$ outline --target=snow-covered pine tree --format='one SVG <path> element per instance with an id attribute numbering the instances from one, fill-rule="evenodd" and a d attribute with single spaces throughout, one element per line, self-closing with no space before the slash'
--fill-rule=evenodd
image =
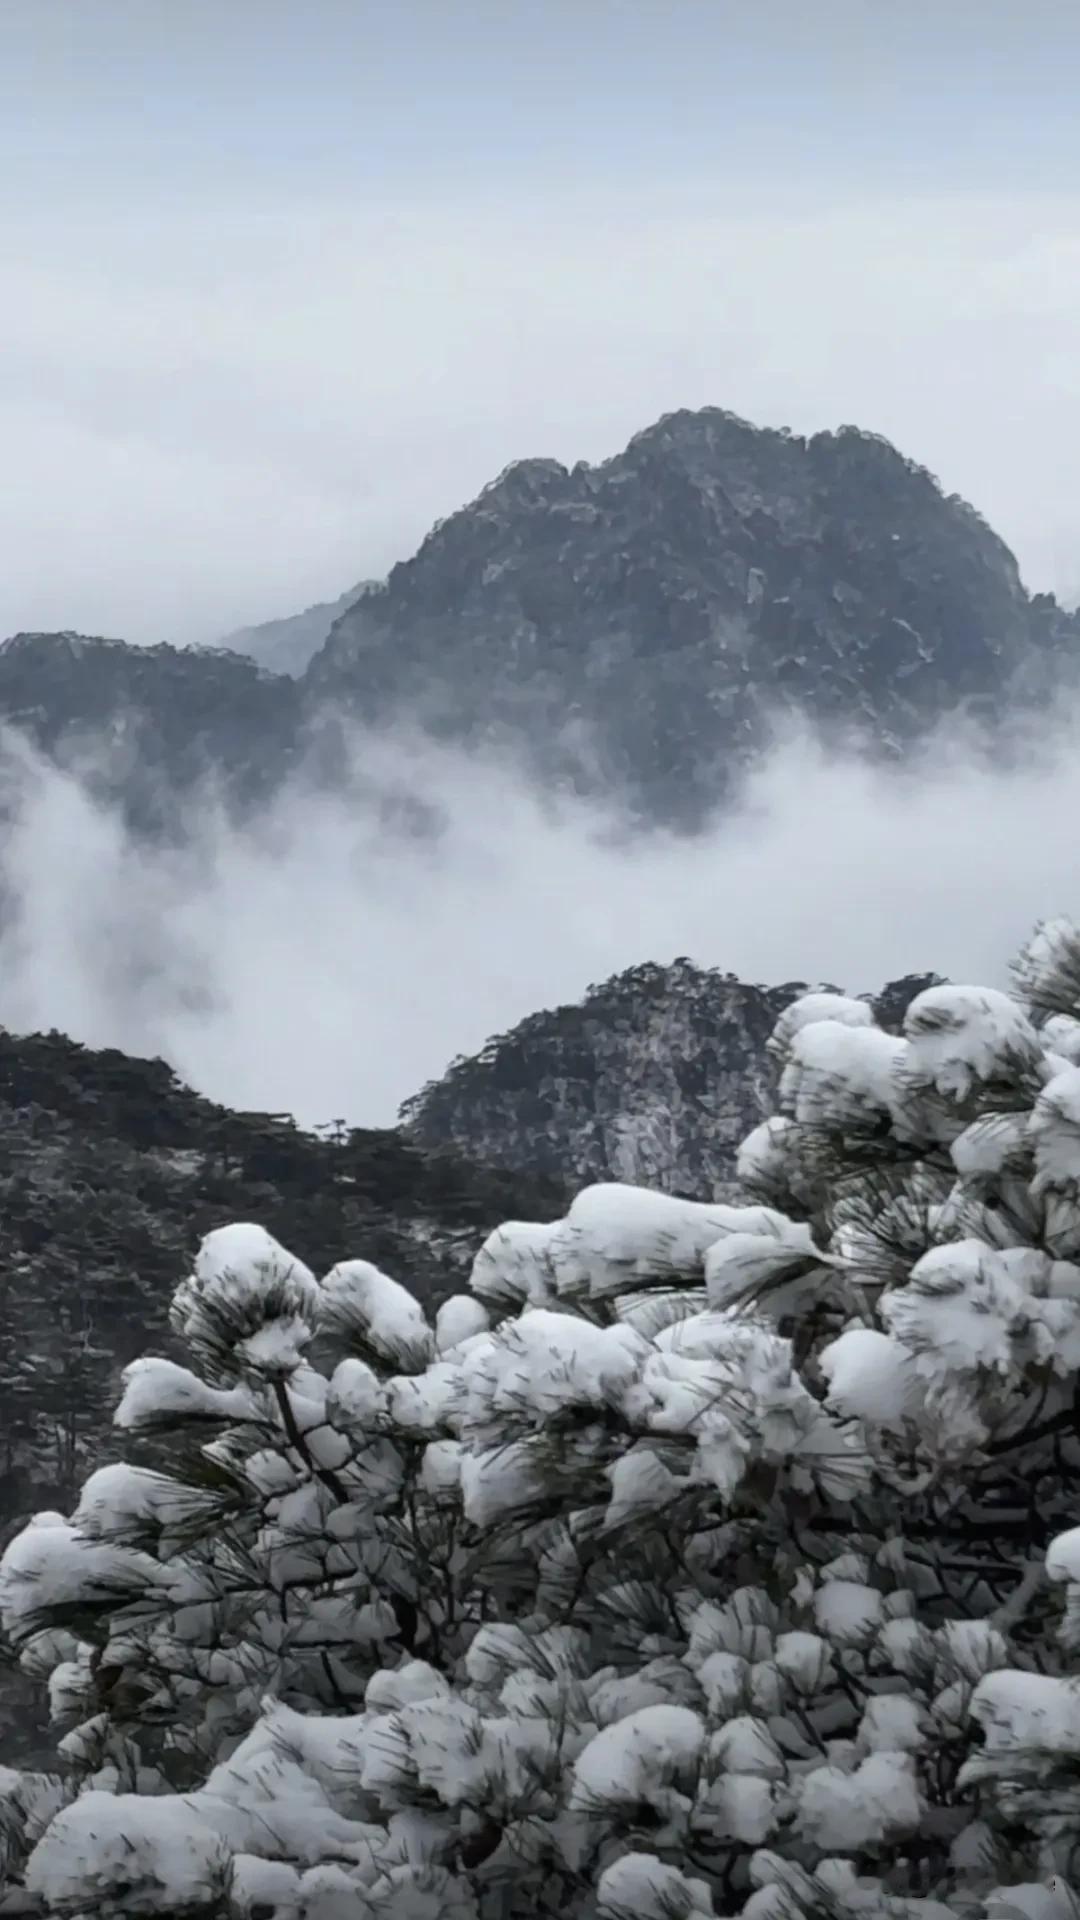
<path id="1" fill-rule="evenodd" d="M 782 1110 L 744 1145 L 745 1205 L 695 1205 L 620 1187 L 586 1189 L 556 1226 L 509 1224 L 476 1257 L 471 1294 L 446 1302 L 432 1324 L 406 1290 L 363 1261 L 345 1262 L 320 1281 L 256 1227 L 211 1234 L 173 1305 L 192 1368 L 149 1357 L 129 1368 L 117 1422 L 131 1457 L 91 1475 L 71 1516 L 39 1515 L 0 1563 L 0 1619 L 25 1668 L 48 1682 L 61 1753 L 56 1775 L 0 1772 L 3 1909 L 86 1920 L 166 1914 L 194 1920 L 839 1920 L 855 1914 L 926 1920 L 1077 1920 L 1080 1836 L 1080 1348 L 1080 932 L 1043 926 L 1017 966 L 1017 994 L 939 986 L 915 998 L 899 1039 L 879 1031 L 864 1003 L 810 995 L 785 1012 L 773 1038 Z"/>

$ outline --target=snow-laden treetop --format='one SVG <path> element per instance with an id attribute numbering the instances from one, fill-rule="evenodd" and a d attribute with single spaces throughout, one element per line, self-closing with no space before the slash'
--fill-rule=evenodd
<path id="1" fill-rule="evenodd" d="M 909 1920 L 1078 1920 L 1080 1872 L 1080 1193 L 1080 932 L 1061 922 L 1041 927 L 1017 967 L 1017 994 L 937 986 L 914 999 L 899 1038 L 880 1031 L 864 1003 L 815 994 L 785 1010 L 772 1040 L 781 1110 L 744 1143 L 744 1205 L 689 1203 L 619 1186 L 586 1188 L 556 1225 L 504 1224 L 477 1253 L 470 1289 L 428 1317 L 406 1287 L 360 1258 L 320 1278 L 253 1224 L 211 1233 L 173 1299 L 172 1323 L 189 1359 L 147 1356 L 128 1368 L 115 1421 L 128 1455 L 92 1473 L 72 1514 L 39 1513 L 0 1562 L 0 1621 L 25 1670 L 47 1682 L 59 1745 L 57 1772 L 0 1772 L 0 1911 L 78 1917 L 180 1915 L 202 1920 L 836 1920 L 859 1914 Z"/>

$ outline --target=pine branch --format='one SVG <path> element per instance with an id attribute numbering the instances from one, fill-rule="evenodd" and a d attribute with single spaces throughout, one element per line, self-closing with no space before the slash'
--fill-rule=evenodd
<path id="1" fill-rule="evenodd" d="M 348 1505 L 350 1496 L 347 1489 L 332 1469 L 321 1467 L 315 1462 L 297 1422 L 286 1384 L 281 1380 L 274 1380 L 274 1392 L 288 1439 L 312 1475 L 325 1485 L 341 1504 Z"/>
<path id="2" fill-rule="evenodd" d="M 995 1457 L 1055 1435 L 1069 1433 L 1080 1435 L 1080 1385 L 1077 1386 L 1071 1406 L 1058 1412 L 1034 1427 L 1025 1428 L 988 1443 L 984 1452 Z"/>

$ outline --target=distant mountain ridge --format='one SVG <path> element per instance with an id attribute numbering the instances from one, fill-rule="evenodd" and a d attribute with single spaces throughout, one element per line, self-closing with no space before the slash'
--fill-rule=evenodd
<path id="1" fill-rule="evenodd" d="M 324 644 L 334 623 L 365 593 L 371 590 L 377 582 L 361 582 L 333 600 L 312 605 L 299 614 L 273 619 L 237 629 L 222 638 L 219 644 L 222 649 L 251 657 L 262 667 L 272 672 L 296 678 L 302 674 L 315 654 Z"/>
<path id="2" fill-rule="evenodd" d="M 960 712 L 996 733 L 1015 711 L 1043 709 L 1077 675 L 1080 617 L 1024 589 L 1014 557 L 978 513 L 879 437 L 850 427 L 809 437 L 754 427 L 719 408 L 671 414 L 637 435 L 623 452 L 596 465 L 527 459 L 510 467 L 473 501 L 438 524 L 415 555 L 354 597 L 233 636 L 279 664 L 307 648 L 328 612 L 339 614 L 298 679 L 268 673 L 235 651 L 132 648 L 72 635 L 20 635 L 0 649 L 0 718 L 23 728 L 61 762 L 103 738 L 108 766 L 104 785 L 136 815 L 166 814 L 209 770 L 238 807 L 259 802 L 303 760 L 334 780 L 342 726 L 420 729 L 443 743 L 500 748 L 544 787 L 574 788 L 618 806 L 641 825 L 694 830 L 729 794 L 740 772 L 767 744 L 776 717 L 794 713 L 875 755 L 902 756 L 941 716 Z"/>
<path id="3" fill-rule="evenodd" d="M 121 805 L 132 824 L 154 834 L 176 831 L 185 798 L 208 781 L 222 786 L 240 808 L 262 802 L 294 766 L 298 741 L 294 684 L 259 667 L 252 659 L 221 649 L 179 649 L 166 644 L 136 648 L 118 640 L 66 633 L 19 633 L 0 644 L 0 720 L 19 732 L 48 759 L 82 777 L 95 796 Z"/>

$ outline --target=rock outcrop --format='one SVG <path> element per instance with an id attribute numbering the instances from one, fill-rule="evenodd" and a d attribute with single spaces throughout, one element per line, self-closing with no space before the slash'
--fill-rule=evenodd
<path id="1" fill-rule="evenodd" d="M 775 1090 L 765 1044 L 780 1012 L 807 984 L 759 987 L 681 959 L 670 966 L 637 966 L 590 990 L 582 1002 L 536 1013 L 471 1057 L 462 1057 L 403 1107 L 405 1133 L 424 1148 L 450 1148 L 476 1162 L 568 1180 L 574 1187 L 595 1180 L 625 1181 L 696 1199 L 714 1198 L 731 1188 L 737 1148 L 748 1131 L 775 1109 Z M 878 1017 L 887 1027 L 898 1028 L 909 1000 L 939 976 L 920 975 L 893 982 L 874 1000 Z"/>

